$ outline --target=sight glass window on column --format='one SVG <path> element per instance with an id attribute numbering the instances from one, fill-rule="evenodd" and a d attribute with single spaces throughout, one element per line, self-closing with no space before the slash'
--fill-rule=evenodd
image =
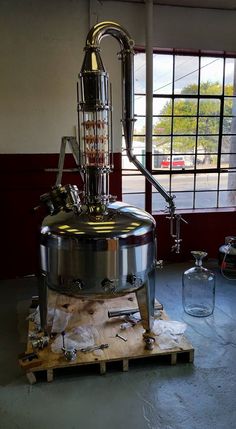
<path id="1" fill-rule="evenodd" d="M 235 58 L 224 53 L 216 55 L 202 52 L 201 55 L 193 53 L 189 54 L 176 52 L 157 52 L 153 56 L 153 125 L 152 148 L 152 173 L 162 186 L 172 195 L 176 196 L 175 202 L 178 209 L 204 209 L 231 207 L 236 206 L 236 83 Z M 136 120 L 134 130 L 134 152 L 140 161 L 145 165 L 146 159 L 145 132 L 146 91 L 145 84 L 145 55 L 142 51 L 135 55 L 134 87 L 135 91 L 135 110 Z M 145 180 L 136 169 L 128 160 L 125 154 L 125 145 L 123 144 L 122 182 L 123 190 L 123 200 L 145 209 Z M 153 212 L 164 210 L 166 203 L 154 188 L 147 197 L 151 200 Z"/>

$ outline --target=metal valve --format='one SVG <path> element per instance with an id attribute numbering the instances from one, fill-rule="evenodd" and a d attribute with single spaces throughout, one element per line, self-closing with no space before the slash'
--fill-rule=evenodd
<path id="1" fill-rule="evenodd" d="M 104 292 L 110 292 L 115 293 L 115 289 L 116 289 L 114 282 L 114 281 L 107 278 L 103 279 L 105 280 L 102 280 L 101 284 L 102 288 L 106 291 Z"/>
<path id="2" fill-rule="evenodd" d="M 66 360 L 68 361 L 72 361 L 76 359 L 77 357 L 77 349 L 76 349 L 72 347 L 65 347 L 65 333 L 64 331 L 61 333 L 62 337 L 63 345 L 62 349 L 61 349 L 63 353 Z"/>
<path id="3" fill-rule="evenodd" d="M 136 287 L 141 286 L 142 282 L 143 281 L 139 278 L 137 278 L 137 276 L 133 274 L 128 274 L 126 279 L 128 284 L 129 282 L 131 285 Z"/>
<path id="4" fill-rule="evenodd" d="M 171 237 L 175 239 L 174 242 L 176 243 L 172 246 L 171 250 L 177 252 L 175 253 L 180 253 L 180 244 L 182 240 L 180 237 L 180 223 L 181 221 L 185 223 L 185 224 L 189 224 L 188 223 L 180 214 L 176 214 L 173 212 L 171 212 L 170 215 L 165 218 L 170 219 L 170 233 Z M 175 223 L 175 229 L 174 226 L 174 221 Z"/>
<path id="5" fill-rule="evenodd" d="M 80 279 L 74 279 L 72 282 L 72 286 L 74 286 L 80 290 L 82 290 L 84 287 L 84 282 Z"/>

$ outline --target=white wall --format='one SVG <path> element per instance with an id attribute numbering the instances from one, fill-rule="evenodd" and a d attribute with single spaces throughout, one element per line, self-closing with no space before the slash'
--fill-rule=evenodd
<path id="1" fill-rule="evenodd" d="M 171 48 L 202 49 L 217 50 L 236 51 L 236 11 L 230 10 L 203 9 L 154 5 L 153 23 L 154 23 L 154 47 Z M 114 20 L 126 27 L 137 45 L 143 45 L 145 42 L 145 4 L 121 2 L 117 1 L 107 1 L 91 0 L 91 17 L 93 22 L 107 20 Z"/>
<path id="2" fill-rule="evenodd" d="M 0 153 L 46 153 L 59 152 L 60 136 L 73 134 L 77 123 L 76 100 L 76 83 L 83 57 L 83 48 L 89 25 L 104 20 L 117 21 L 127 29 L 137 45 L 145 45 L 145 5 L 115 1 L 79 0 L 0 0 Z M 157 47 L 220 50 L 236 51 L 236 11 L 228 11 L 154 6 L 154 45 Z M 102 43 L 102 56 L 113 83 L 114 110 L 113 117 L 115 151 L 119 151 L 121 138 L 120 111 L 121 92 L 120 79 L 120 65 L 116 57 L 119 47 L 116 41 L 106 37 Z"/>
<path id="3" fill-rule="evenodd" d="M 88 0 L 0 0 L 0 153 L 37 153 L 58 152 L 61 136 L 73 133 L 75 124 L 77 124 L 76 87 L 77 76 L 81 66 L 84 42 L 88 29 Z"/>

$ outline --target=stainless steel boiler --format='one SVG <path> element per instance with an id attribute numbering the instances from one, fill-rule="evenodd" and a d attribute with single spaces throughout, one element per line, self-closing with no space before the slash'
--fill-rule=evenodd
<path id="1" fill-rule="evenodd" d="M 91 29 L 87 36 L 84 61 L 79 77 L 78 105 L 79 127 L 79 155 L 78 164 L 80 173 L 83 177 L 84 187 L 79 193 L 76 186 L 68 185 L 63 187 L 59 184 L 41 198 L 48 208 L 49 214 L 44 220 L 41 230 L 41 262 L 42 280 L 40 290 L 40 308 L 42 329 L 47 329 L 46 317 L 47 309 L 47 287 L 59 293 L 76 297 L 97 298 L 113 298 L 135 291 L 142 319 L 142 323 L 147 335 L 151 332 L 154 312 L 156 256 L 156 223 L 149 213 L 124 203 L 115 201 L 109 194 L 108 174 L 112 171 L 111 122 L 111 108 L 109 96 L 108 75 L 103 65 L 100 54 L 100 43 L 103 37 L 110 35 L 117 39 L 121 48 L 120 56 L 122 67 L 122 121 L 128 157 L 161 193 L 169 204 L 171 220 L 175 217 L 173 200 L 146 169 L 138 161 L 133 154 L 132 141 L 134 120 L 133 107 L 133 42 L 126 30 L 116 23 L 110 22 L 102 22 Z M 180 240 L 179 234 L 174 235 L 172 230 L 178 252 Z M 64 138 L 69 140 L 74 138 Z"/>

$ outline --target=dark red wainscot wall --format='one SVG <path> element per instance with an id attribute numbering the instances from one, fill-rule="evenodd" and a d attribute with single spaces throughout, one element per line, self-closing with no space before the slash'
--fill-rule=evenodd
<path id="1" fill-rule="evenodd" d="M 209 258 L 218 258 L 218 249 L 224 242 L 225 236 L 230 235 L 236 235 L 236 210 L 229 210 L 225 211 L 221 210 L 217 210 L 213 211 L 210 211 L 186 213 L 182 215 L 189 224 L 181 223 L 181 250 L 179 256 L 170 251 L 171 247 L 175 240 L 170 238 L 169 227 L 170 229 L 169 221 L 164 214 L 154 216 L 157 223 L 156 233 L 157 231 L 158 254 L 158 258 L 168 261 L 184 261 L 192 259 L 190 252 L 193 250 L 202 250 L 207 252 Z"/>

